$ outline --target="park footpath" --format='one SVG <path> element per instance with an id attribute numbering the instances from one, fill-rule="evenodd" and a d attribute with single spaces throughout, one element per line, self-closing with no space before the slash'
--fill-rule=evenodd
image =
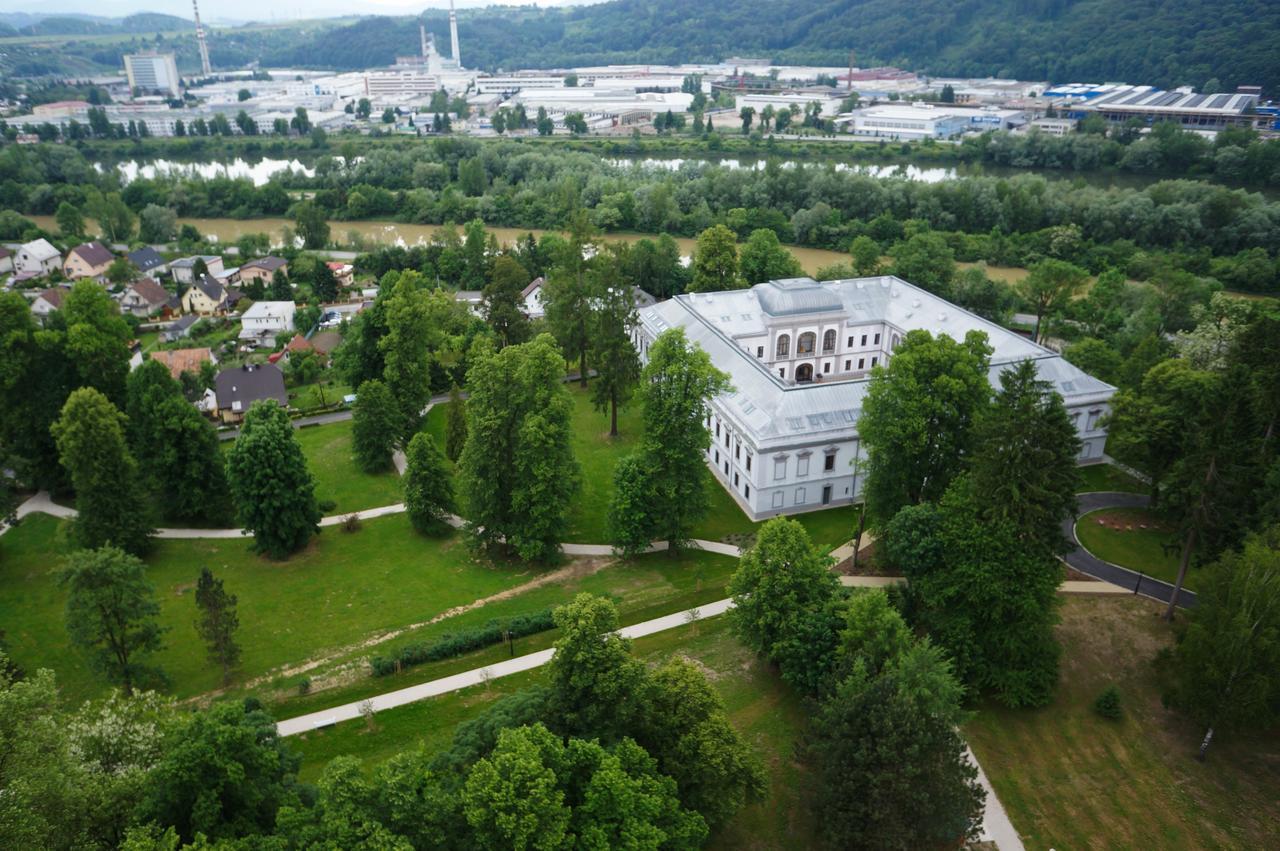
<path id="1" fill-rule="evenodd" d="M 554 656 L 553 648 L 509 659 L 501 662 L 278 722 L 277 731 L 280 736 L 293 736 L 327 728 L 343 722 L 472 687 L 543 666 Z M 979 782 L 986 791 L 987 799 L 980 839 L 992 843 L 1002 851 L 1022 851 L 1024 845 L 972 751 L 965 746 L 968 758 L 977 769 Z M 722 615 L 733 607 L 733 599 L 727 598 L 618 629 L 618 635 L 633 639 L 652 635 Z M 47 492 L 41 491 L 23 502 L 16 511 L 18 520 L 36 512 L 67 519 L 76 517 L 76 509 L 54 503 Z M 156 529 L 156 537 L 168 539 L 231 539 L 251 536 L 245 529 Z M 1127 595 L 1134 591 L 1100 579 L 1096 581 L 1065 581 L 1059 588 L 1060 594 Z M 321 518 L 321 527 L 340 525 L 353 516 L 365 520 L 406 512 L 403 502 L 366 510 Z M 906 581 L 900 577 L 840 575 L 840 584 L 845 587 L 884 587 Z M 563 543 L 560 548 L 567 556 L 613 556 L 614 548 L 608 544 Z M 737 558 L 743 554 L 740 547 L 720 542 L 696 540 L 690 542 L 691 548 Z M 1081 513 L 1128 502 L 1132 495 L 1091 495 Z M 1063 558 L 1067 564 L 1088 574 L 1098 561 L 1081 548 Z M 853 543 L 846 543 L 830 553 L 837 564 L 853 556 Z M 667 551 L 667 541 L 655 541 L 647 552 Z M 396 453 L 396 468 L 403 474 L 404 455 Z M 464 524 L 461 517 L 451 516 L 448 521 L 457 528 Z M 874 540 L 870 534 L 863 534 L 863 547 Z M 1073 540 L 1076 517 L 1068 521 Z M 1141 592 L 1159 599 L 1145 587 Z M 0 523 L 0 536 L 9 529 Z"/>

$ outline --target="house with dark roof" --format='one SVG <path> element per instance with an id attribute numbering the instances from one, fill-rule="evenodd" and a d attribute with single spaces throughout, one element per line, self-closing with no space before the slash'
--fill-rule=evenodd
<path id="1" fill-rule="evenodd" d="M 142 275 L 158 276 L 168 273 L 168 262 L 153 248 L 148 245 L 126 254 L 127 258 Z"/>
<path id="2" fill-rule="evenodd" d="M 239 282 L 245 284 L 260 280 L 264 285 L 269 284 L 276 270 L 281 270 L 287 277 L 288 273 L 288 264 L 286 259 L 276 256 L 267 256 L 249 260 L 241 264 L 239 268 Z"/>
<path id="3" fill-rule="evenodd" d="M 163 286 L 153 279 L 144 277 L 129 284 L 121 295 L 120 302 L 121 310 L 136 316 L 145 317 L 164 308 L 172 295 Z"/>
<path id="4" fill-rule="evenodd" d="M 74 280 L 84 278 L 104 279 L 108 268 L 115 259 L 115 255 L 100 242 L 94 241 L 76 246 L 69 251 L 63 263 L 63 273 L 69 279 Z"/>
<path id="5" fill-rule="evenodd" d="M 188 336 L 193 326 L 199 321 L 201 317 L 194 315 L 188 315 L 180 318 L 172 323 L 162 332 L 161 337 L 164 342 L 173 342 Z"/>
<path id="6" fill-rule="evenodd" d="M 228 296 L 226 287 L 209 274 L 194 280 L 181 296 L 181 312 L 208 316 L 226 313 Z"/>
<path id="7" fill-rule="evenodd" d="M 253 403 L 262 400 L 273 400 L 282 407 L 287 407 L 288 401 L 283 372 L 273 364 L 246 364 L 239 367 L 227 369 L 218 373 L 215 380 L 215 392 L 218 416 L 225 422 L 239 422 Z"/>

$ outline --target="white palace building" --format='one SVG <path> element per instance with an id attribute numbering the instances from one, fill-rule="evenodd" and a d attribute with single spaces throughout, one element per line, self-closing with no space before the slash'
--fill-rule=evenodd
<path id="1" fill-rule="evenodd" d="M 670 328 L 682 327 L 691 343 L 701 346 L 717 367 L 729 374 L 733 390 L 712 400 L 708 426 L 712 438 L 707 460 L 717 477 L 750 517 L 759 519 L 854 502 L 863 488 L 856 464 L 865 459 L 856 428 L 873 366 L 886 365 L 906 331 L 920 329 L 962 340 L 971 329 L 985 332 L 992 350 L 989 378 L 995 388 L 1005 367 L 1030 358 L 1041 376 L 1061 394 L 1082 440 L 1080 463 L 1101 461 L 1106 434 L 1100 423 L 1116 388 L 1089 375 L 1050 350 L 893 276 L 819 282 L 806 278 L 772 281 L 741 290 L 682 295 L 642 309 L 634 338 L 643 358 L 655 337 Z"/>

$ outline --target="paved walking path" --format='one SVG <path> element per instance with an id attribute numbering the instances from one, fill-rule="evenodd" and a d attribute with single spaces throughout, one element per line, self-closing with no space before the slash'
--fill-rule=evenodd
<path id="1" fill-rule="evenodd" d="M 549 649 L 525 655 L 487 666 L 369 698 L 368 702 L 375 713 L 451 692 L 542 666 L 552 659 L 555 650 Z M 716 617 L 733 607 L 733 599 L 723 599 L 697 608 L 671 614 L 622 628 L 617 633 L 628 638 L 638 638 L 685 625 L 696 619 Z M 279 722 L 276 727 L 280 736 L 289 736 L 361 717 L 361 707 L 366 701 L 358 701 Z"/>
<path id="2" fill-rule="evenodd" d="M 1173 597 L 1174 586 L 1169 583 L 1103 560 L 1090 553 L 1080 543 L 1075 530 L 1080 518 L 1091 512 L 1113 508 L 1147 507 L 1150 501 L 1148 495 L 1122 492 L 1093 492 L 1078 495 L 1078 512 L 1076 517 L 1065 520 L 1062 525 L 1064 537 L 1075 544 L 1075 549 L 1063 557 L 1064 561 L 1075 570 L 1141 595 L 1166 603 Z M 1196 593 L 1184 589 L 1179 593 L 1177 605 L 1191 609 L 1197 602 Z"/>
<path id="3" fill-rule="evenodd" d="M 979 839 L 986 842 L 993 842 L 999 851 L 1025 851 L 1019 834 L 1012 824 L 1003 806 L 971 748 L 966 744 L 966 756 L 977 769 L 979 783 L 987 793 L 983 817 L 983 823 Z"/>

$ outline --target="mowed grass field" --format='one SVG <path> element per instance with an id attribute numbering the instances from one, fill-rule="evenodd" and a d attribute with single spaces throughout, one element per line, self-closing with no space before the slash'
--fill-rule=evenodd
<path id="1" fill-rule="evenodd" d="M 742 646 L 730 632 L 726 618 L 706 620 L 634 641 L 633 653 L 655 665 L 676 654 L 696 662 L 724 701 L 731 723 L 754 749 L 768 772 L 769 786 L 766 798 L 743 809 L 709 844 L 718 849 L 771 849 L 816 847 L 813 822 L 804 801 L 804 772 L 793 755 L 805 718 L 803 701 L 772 669 Z M 362 757 L 368 763 L 377 763 L 401 751 L 419 746 L 433 752 L 448 748 L 456 725 L 479 714 L 498 698 L 541 681 L 546 669 L 538 669 L 377 714 L 370 729 L 362 719 L 289 739 L 290 746 L 303 755 L 302 779 L 314 780 L 333 757 L 348 754 Z"/>
<path id="2" fill-rule="evenodd" d="M 964 731 L 1027 849 L 1275 849 L 1280 814 L 1280 735 L 1218 737 L 1203 764 L 1194 757 L 1204 731 L 1163 707 L 1152 661 L 1160 650 L 1173 644 L 1174 629 L 1159 617 L 1161 605 L 1141 598 L 1071 597 L 1066 600 L 1057 634 L 1063 648 L 1061 675 L 1052 705 L 1039 710 L 1012 710 L 984 703 Z M 1119 722 L 1102 719 L 1091 708 L 1098 694 L 1114 683 L 1121 692 L 1125 716 Z"/>
<path id="3" fill-rule="evenodd" d="M 365 474 L 355 463 L 352 447 L 352 420 L 297 429 L 295 433 L 316 485 L 316 497 L 319 502 L 333 501 L 337 506 L 330 514 L 340 514 L 399 503 L 403 500 L 399 478 L 394 469 L 378 474 Z"/>
<path id="4" fill-rule="evenodd" d="M 442 539 L 425 538 L 413 532 L 403 514 L 365 522 L 361 531 L 349 534 L 336 527 L 327 528 L 301 552 L 280 563 L 253 554 L 247 539 L 156 540 L 153 553 L 147 557 L 148 577 L 156 588 L 166 648 L 152 658 L 171 677 L 171 692 L 180 697 L 199 695 L 221 686 L 221 674 L 206 661 L 204 649 L 194 631 L 194 588 L 201 568 L 208 566 L 238 598 L 242 660 L 238 684 L 312 658 L 338 653 L 383 631 L 412 624 L 536 578 L 546 568 L 508 564 L 495 565 L 473 558 L 458 535 Z M 102 693 L 108 688 L 67 640 L 64 615 L 66 593 L 56 580 L 67 551 L 59 520 L 35 514 L 0 538 L 0 617 L 13 658 L 30 671 L 46 666 L 56 671 L 65 695 L 76 701 Z"/>
<path id="5" fill-rule="evenodd" d="M 1144 508 L 1117 508 L 1093 512 L 1080 517 L 1076 526 L 1077 537 L 1082 546 L 1098 558 L 1170 582 L 1175 581 L 1180 559 L 1180 548 L 1174 545 L 1179 543 L 1175 529 L 1156 513 Z M 1188 572 L 1186 586 L 1194 591 L 1197 574 L 1194 565 Z"/>
<path id="6" fill-rule="evenodd" d="M 609 435 L 609 415 L 596 410 L 591 402 L 589 389 L 585 390 L 575 381 L 568 385 L 574 402 L 573 421 L 573 449 L 582 473 L 581 488 L 569 512 L 566 541 L 577 543 L 609 543 L 608 510 L 612 499 L 614 468 L 623 457 L 635 450 L 643 434 L 643 412 L 639 401 L 619 411 L 619 433 L 616 438 Z M 760 524 L 753 522 L 707 469 L 703 468 L 710 505 L 709 513 L 695 528 L 695 537 L 711 541 L 740 540 L 754 534 Z M 815 544 L 828 551 L 851 539 L 856 531 L 857 510 L 850 505 L 797 515 L 795 519 L 805 525 Z M 427 418 L 426 429 L 443 449 L 448 403 L 434 405 Z"/>

